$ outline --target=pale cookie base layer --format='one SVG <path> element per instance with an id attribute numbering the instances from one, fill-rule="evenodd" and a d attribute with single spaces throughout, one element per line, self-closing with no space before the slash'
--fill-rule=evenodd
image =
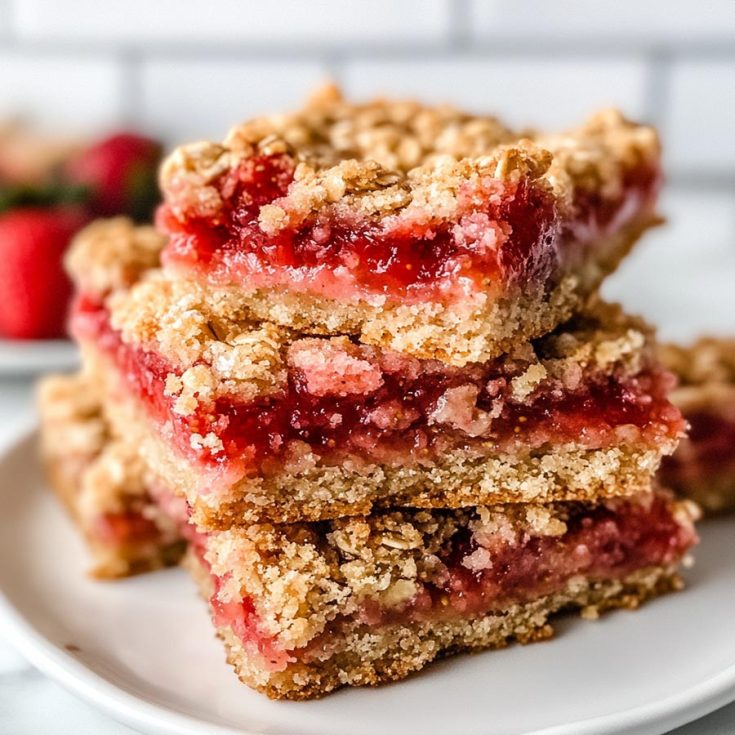
<path id="1" fill-rule="evenodd" d="M 550 291 L 545 288 L 525 289 L 508 297 L 489 302 L 480 294 L 478 300 L 446 306 L 439 302 L 400 304 L 359 302 L 352 304 L 325 297 L 276 288 L 241 294 L 240 300 L 256 318 L 287 326 L 308 334 L 354 334 L 364 343 L 377 345 L 422 358 L 435 359 L 457 366 L 490 360 L 510 350 L 513 346 L 548 333 L 572 316 L 609 273 L 613 271 L 645 230 L 657 221 L 649 216 L 628 225 L 609 237 L 586 246 L 591 251 L 585 265 L 563 279 Z"/>
<path id="2" fill-rule="evenodd" d="M 104 544 L 86 528 L 77 506 L 78 491 L 81 473 L 87 465 L 78 461 L 73 456 L 67 459 L 59 455 L 43 456 L 47 481 L 71 517 L 83 537 L 92 560 L 92 565 L 89 570 L 90 576 L 100 579 L 113 579 L 151 571 L 177 564 L 186 549 L 183 541 L 163 542 L 150 541 L 139 543 L 120 545 Z"/>
<path id="3" fill-rule="evenodd" d="M 311 467 L 299 472 L 283 472 L 268 478 L 244 478 L 222 491 L 201 493 L 209 485 L 207 477 L 173 451 L 135 398 L 120 394 L 120 380 L 108 363 L 100 378 L 105 385 L 105 411 L 115 431 L 140 449 L 149 468 L 169 488 L 186 498 L 192 509 L 192 520 L 201 527 L 213 530 L 257 522 L 289 523 L 368 514 L 375 508 L 388 507 L 451 508 L 521 502 L 541 503 L 566 500 L 592 501 L 607 497 L 626 496 L 649 490 L 663 451 L 673 451 L 673 444 L 656 448 L 624 446 L 595 450 L 566 445 L 555 447 L 537 456 L 505 454 L 483 457 L 461 448 L 447 453 L 431 465 L 393 467 L 371 464 Z"/>
<path id="4" fill-rule="evenodd" d="M 227 650 L 227 660 L 234 668 L 241 681 L 275 699 L 301 700 L 320 697 L 342 686 L 372 686 L 404 678 L 421 669 L 437 658 L 461 652 L 500 648 L 514 641 L 526 643 L 548 639 L 555 633 L 549 620 L 552 615 L 567 610 L 580 610 L 584 617 L 594 618 L 600 613 L 613 608 L 634 609 L 650 598 L 682 587 L 681 579 L 674 569 L 654 567 L 637 571 L 622 580 L 591 581 L 582 579 L 571 580 L 564 590 L 523 605 L 514 605 L 502 612 L 471 619 L 370 628 L 356 624 L 347 624 L 337 637 L 329 657 L 324 660 L 291 664 L 285 671 L 270 673 L 248 654 L 229 627 L 216 629 Z M 184 563 L 198 584 L 203 597 L 209 601 L 213 590 L 211 577 L 194 553 L 188 553 Z"/>

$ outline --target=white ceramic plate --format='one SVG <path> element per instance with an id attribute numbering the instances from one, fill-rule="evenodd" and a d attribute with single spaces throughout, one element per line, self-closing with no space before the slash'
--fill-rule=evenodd
<path id="1" fill-rule="evenodd" d="M 0 376 L 4 377 L 9 376 L 32 375 L 53 371 L 66 371 L 75 368 L 79 362 L 78 350 L 74 344 L 68 340 L 14 340 L 0 339 Z"/>
<path id="2" fill-rule="evenodd" d="M 735 519 L 706 523 L 696 565 L 688 574 L 689 590 L 653 602 L 635 613 L 620 610 L 592 623 L 575 618 L 562 621 L 554 641 L 447 660 L 406 681 L 379 689 L 344 690 L 316 703 L 274 703 L 241 685 L 224 662 L 223 650 L 213 636 L 204 604 L 183 572 L 171 570 L 117 582 L 94 582 L 84 577 L 86 560 L 80 540 L 41 480 L 32 435 L 11 448 L 0 461 L 0 589 L 0 622 L 24 654 L 41 670 L 118 719 L 145 732 L 196 735 L 239 732 L 278 735 L 447 735 L 494 735 L 531 732 L 548 734 L 661 733 L 724 705 L 735 696 Z"/>

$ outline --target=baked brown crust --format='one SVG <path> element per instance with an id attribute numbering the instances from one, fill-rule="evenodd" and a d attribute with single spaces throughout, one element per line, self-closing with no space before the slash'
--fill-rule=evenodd
<path id="1" fill-rule="evenodd" d="M 462 449 L 448 453 L 428 467 L 388 467 L 377 464 L 316 467 L 280 473 L 270 478 L 245 478 L 232 485 L 224 493 L 206 494 L 197 491 L 204 480 L 195 467 L 175 455 L 147 421 L 145 415 L 130 397 L 116 396 L 114 386 L 119 384 L 113 369 L 108 367 L 109 385 L 106 404 L 109 419 L 130 441 L 136 443 L 151 469 L 190 504 L 194 522 L 204 528 L 218 530 L 259 521 L 285 523 L 366 514 L 385 507 L 463 507 L 481 503 L 545 502 L 563 500 L 595 500 L 600 498 L 632 495 L 648 489 L 661 459 L 659 450 L 622 445 L 608 450 L 586 450 L 578 447 L 562 446 L 547 450 L 544 454 L 522 453 L 482 457 Z"/>
<path id="2" fill-rule="evenodd" d="M 689 412 L 701 409 L 717 411 L 718 407 L 735 402 L 735 339 L 706 336 L 687 346 L 670 343 L 662 344 L 658 350 L 661 361 L 678 379 L 678 386 L 672 393 L 672 398 L 683 411 Z"/>
<path id="3" fill-rule="evenodd" d="M 215 220 L 222 199 L 210 183 L 242 160 L 257 154 L 289 153 L 299 160 L 295 187 L 277 206 L 269 205 L 260 217 L 267 231 L 321 209 L 325 204 L 345 204 L 359 211 L 395 215 L 402 209 L 421 206 L 448 214 L 456 203 L 456 195 L 461 183 L 477 172 L 503 179 L 516 179 L 523 175 L 545 179 L 561 201 L 571 202 L 571 190 L 581 188 L 611 198 L 619 196 L 628 169 L 643 161 L 656 166 L 661 150 L 654 129 L 631 123 L 615 110 L 602 111 L 578 128 L 556 135 L 511 131 L 495 118 L 469 115 L 450 106 L 426 107 L 416 102 L 377 100 L 362 104 L 348 103 L 334 86 L 315 94 L 302 110 L 254 119 L 232 129 L 223 143 L 196 143 L 179 147 L 163 163 L 160 182 L 164 193 L 176 193 L 166 199 L 174 211 L 190 207 Z"/>
<path id="4" fill-rule="evenodd" d="M 178 371 L 170 374 L 171 394 L 179 396 L 181 413 L 186 416 L 199 406 L 204 407 L 215 398 L 228 396 L 243 400 L 274 393 L 286 387 L 288 364 L 307 371 L 309 363 L 298 362 L 299 355 L 309 352 L 317 362 L 321 352 L 339 364 L 352 357 L 345 371 L 359 363 L 366 370 L 374 369 L 387 355 L 406 364 L 406 370 L 429 372 L 441 370 L 451 373 L 452 368 L 438 361 L 419 362 L 403 355 L 355 344 L 344 336 L 318 339 L 269 322 L 253 321 L 237 294 L 227 290 L 213 290 L 193 282 L 168 278 L 159 272 L 150 272 L 146 280 L 127 291 L 114 293 L 107 301 L 112 327 L 120 332 L 123 342 L 157 352 Z M 558 380 L 564 385 L 578 383 L 592 375 L 604 373 L 624 378 L 654 365 L 653 329 L 642 320 L 625 313 L 619 305 L 593 300 L 586 309 L 556 331 L 534 341 L 516 345 L 506 359 L 527 363 L 527 374 L 517 379 L 518 384 L 527 383 L 528 394 L 543 380 Z M 340 374 L 335 366 L 333 378 L 339 384 Z"/>

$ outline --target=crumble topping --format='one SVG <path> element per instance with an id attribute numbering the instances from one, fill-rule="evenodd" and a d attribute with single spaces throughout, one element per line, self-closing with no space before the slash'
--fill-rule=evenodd
<path id="1" fill-rule="evenodd" d="M 102 295 L 115 290 L 125 289 L 133 285 L 145 271 L 158 265 L 161 251 L 167 239 L 150 226 L 139 226 L 126 217 L 117 217 L 106 220 L 97 220 L 86 227 L 76 235 L 65 258 L 66 269 L 81 292 Z"/>
<path id="2" fill-rule="evenodd" d="M 185 368 L 181 375 L 172 374 L 167 378 L 166 393 L 177 396 L 177 411 L 185 415 L 192 413 L 199 401 L 208 402 L 216 395 L 236 394 L 247 400 L 276 390 L 284 385 L 286 374 L 281 345 L 289 331 L 267 322 L 252 323 L 246 319 L 235 297 L 214 299 L 201 287 L 193 283 L 171 280 L 154 273 L 149 280 L 140 283 L 130 293 L 118 292 L 109 299 L 113 328 L 120 330 L 124 341 L 152 346 L 174 364 Z"/>
<path id="3" fill-rule="evenodd" d="M 188 212 L 218 222 L 223 214 L 223 199 L 213 182 L 252 156 L 284 154 L 296 163 L 295 179 L 286 196 L 261 208 L 259 222 L 264 232 L 272 234 L 287 226 L 294 227 L 311 213 L 329 206 L 366 216 L 400 216 L 410 222 L 418 218 L 455 216 L 460 211 L 463 192 L 487 185 L 486 181 L 517 181 L 522 175 L 544 183 L 564 203 L 570 203 L 572 188 L 601 192 L 602 198 L 619 196 L 627 166 L 645 162 L 655 165 L 660 149 L 654 130 L 630 123 L 614 110 L 603 111 L 578 128 L 557 136 L 514 132 L 493 117 L 472 116 L 450 106 L 426 107 L 417 102 L 378 100 L 361 104 L 348 103 L 333 86 L 326 94 L 317 94 L 301 111 L 258 118 L 233 128 L 223 143 L 197 143 L 178 148 L 163 164 L 160 184 L 174 213 Z"/>
<path id="4" fill-rule="evenodd" d="M 667 344 L 659 346 L 659 356 L 662 362 L 678 378 L 678 386 L 672 391 L 671 400 L 686 414 L 702 411 L 727 418 L 735 416 L 735 339 L 729 338 L 703 337 L 690 346 Z M 683 446 L 682 452 L 687 451 Z"/>
<path id="5" fill-rule="evenodd" d="M 66 462 L 76 462 L 80 468 L 75 508 L 79 516 L 92 524 L 103 513 L 117 513 L 129 510 L 133 501 L 146 499 L 144 478 L 146 471 L 142 460 L 134 449 L 113 436 L 103 412 L 99 397 L 90 378 L 84 374 L 49 376 L 40 383 L 38 397 L 43 423 L 43 448 L 46 455 L 63 457 Z"/>

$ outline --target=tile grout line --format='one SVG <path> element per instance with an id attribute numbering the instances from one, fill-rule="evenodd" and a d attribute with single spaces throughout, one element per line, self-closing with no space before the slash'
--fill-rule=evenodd
<path id="1" fill-rule="evenodd" d="M 119 66 L 120 80 L 119 96 L 120 104 L 120 115 L 122 123 L 134 127 L 139 127 L 141 123 L 142 98 L 141 81 L 141 55 L 136 51 L 128 50 L 117 55 L 116 61 Z"/>
<path id="2" fill-rule="evenodd" d="M 456 52 L 463 52 L 471 45 L 470 22 L 470 18 L 471 14 L 468 0 L 452 0 L 450 5 L 449 28 L 449 45 L 450 49 Z"/>
<path id="3" fill-rule="evenodd" d="M 671 52 L 666 49 L 656 49 L 647 56 L 645 87 L 645 113 L 647 120 L 658 128 L 663 129 L 667 121 L 670 96 L 672 64 L 673 60 Z"/>

